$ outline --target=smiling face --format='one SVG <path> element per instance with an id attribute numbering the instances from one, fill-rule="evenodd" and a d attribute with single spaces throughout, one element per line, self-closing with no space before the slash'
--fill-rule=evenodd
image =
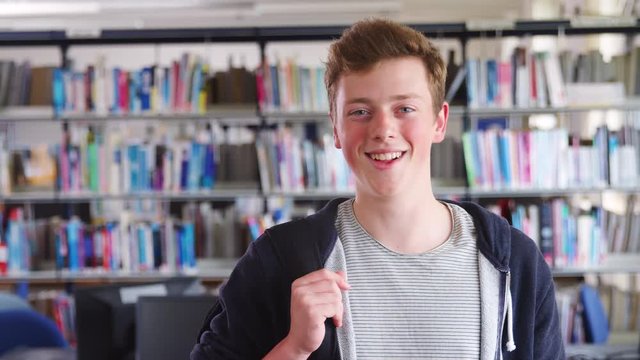
<path id="1" fill-rule="evenodd" d="M 404 194 L 419 196 L 426 191 L 430 191 L 430 150 L 432 143 L 440 142 L 444 139 L 448 113 L 448 106 L 445 102 L 440 109 L 434 110 L 425 67 L 422 61 L 416 57 L 405 57 L 381 61 L 368 71 L 347 73 L 340 78 L 336 87 L 335 110 L 332 114 L 335 146 L 341 149 L 356 178 L 356 191 L 359 196 L 388 197 Z"/>

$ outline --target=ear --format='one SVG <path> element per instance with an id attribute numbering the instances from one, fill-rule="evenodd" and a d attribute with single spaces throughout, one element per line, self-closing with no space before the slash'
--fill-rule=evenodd
<path id="1" fill-rule="evenodd" d="M 328 114 L 332 124 L 334 142 L 334 146 L 338 149 L 341 149 L 341 146 L 339 138 L 337 131 L 337 122 L 335 116 L 336 115 L 331 112 Z"/>
<path id="2" fill-rule="evenodd" d="M 433 139 L 433 143 L 439 143 L 443 141 L 445 137 L 447 124 L 448 120 L 449 110 L 449 106 L 447 102 L 443 102 L 442 106 L 440 110 L 436 116 L 435 123 L 435 131 Z"/>

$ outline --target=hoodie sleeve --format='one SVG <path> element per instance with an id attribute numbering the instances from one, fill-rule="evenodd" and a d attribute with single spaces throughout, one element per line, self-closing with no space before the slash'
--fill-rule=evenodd
<path id="1" fill-rule="evenodd" d="M 564 345 L 560 329 L 558 312 L 553 281 L 550 279 L 546 284 L 546 290 L 541 300 L 539 301 L 535 316 L 534 359 L 565 359 Z M 549 274 L 549 278 L 551 278 L 549 267 L 544 267 Z"/>
<path id="2" fill-rule="evenodd" d="M 269 243 L 268 234 L 264 234 L 261 238 L 252 243 L 246 253 L 239 261 L 225 285 L 221 288 L 218 302 L 205 321 L 209 323 L 201 333 L 197 343 L 190 354 L 190 360 L 221 359 L 254 359 L 262 357 L 285 336 L 289 326 L 288 313 L 289 299 L 284 299 L 286 292 L 278 291 L 281 287 L 278 280 L 277 271 L 279 267 Z M 288 309 L 283 314 L 282 309 Z"/>

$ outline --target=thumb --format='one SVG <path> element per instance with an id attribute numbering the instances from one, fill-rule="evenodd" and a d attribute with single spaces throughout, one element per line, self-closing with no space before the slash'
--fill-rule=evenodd
<path id="1" fill-rule="evenodd" d="M 340 276 L 341 280 L 338 283 L 339 287 L 343 290 L 348 290 L 352 287 L 348 284 L 347 279 L 346 272 L 343 270 L 340 270 L 336 271 L 336 274 Z"/>

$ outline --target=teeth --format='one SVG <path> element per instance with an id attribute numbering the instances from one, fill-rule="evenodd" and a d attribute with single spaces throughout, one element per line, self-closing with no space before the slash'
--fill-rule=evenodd
<path id="1" fill-rule="evenodd" d="M 399 158 L 402 154 L 401 152 L 392 152 L 388 153 L 384 153 L 370 154 L 370 157 L 375 160 L 380 161 L 387 161 Z"/>

